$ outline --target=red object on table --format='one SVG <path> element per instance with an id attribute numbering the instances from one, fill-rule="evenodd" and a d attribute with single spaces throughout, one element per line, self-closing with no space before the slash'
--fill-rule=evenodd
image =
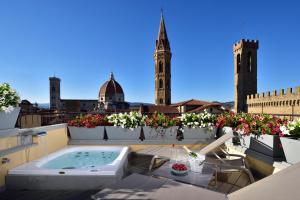
<path id="1" fill-rule="evenodd" d="M 184 164 L 176 163 L 172 165 L 172 169 L 179 171 L 186 171 L 187 169 L 186 165 Z"/>

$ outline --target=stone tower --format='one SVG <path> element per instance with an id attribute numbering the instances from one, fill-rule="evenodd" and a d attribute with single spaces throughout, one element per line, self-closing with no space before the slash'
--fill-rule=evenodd
<path id="1" fill-rule="evenodd" d="M 156 41 L 155 51 L 154 55 L 155 67 L 155 104 L 158 105 L 170 105 L 171 103 L 171 55 L 172 57 L 169 41 L 167 35 L 163 14 L 161 14 L 160 24 L 159 29 L 158 37 Z"/>
<path id="2" fill-rule="evenodd" d="M 246 101 L 247 95 L 253 94 L 257 94 L 257 51 L 259 47 L 259 42 L 256 40 L 245 40 L 243 39 L 237 43 L 233 45 L 234 61 L 234 108 L 235 112 L 247 112 L 247 108 Z"/>
<path id="3" fill-rule="evenodd" d="M 50 85 L 50 109 L 59 109 L 60 107 L 60 82 L 61 80 L 59 78 L 55 77 L 49 77 Z"/>

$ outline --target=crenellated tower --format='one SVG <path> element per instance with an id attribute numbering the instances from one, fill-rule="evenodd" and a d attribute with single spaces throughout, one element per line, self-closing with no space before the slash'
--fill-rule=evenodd
<path id="1" fill-rule="evenodd" d="M 156 41 L 155 51 L 154 55 L 155 67 L 155 104 L 158 105 L 170 105 L 171 103 L 171 58 L 172 56 L 169 41 L 167 35 L 164 19 L 163 14 L 161 14 L 160 24 L 159 29 L 158 37 Z"/>
<path id="2" fill-rule="evenodd" d="M 235 112 L 247 112 L 247 103 L 246 105 L 247 95 L 258 93 L 257 92 L 257 51 L 259 47 L 259 43 L 258 40 L 249 40 L 241 39 L 238 43 L 234 44 L 233 48 L 234 58 L 234 108 Z"/>

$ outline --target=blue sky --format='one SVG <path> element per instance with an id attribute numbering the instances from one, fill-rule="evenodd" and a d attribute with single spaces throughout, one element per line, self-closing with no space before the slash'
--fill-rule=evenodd
<path id="1" fill-rule="evenodd" d="M 100 87 L 109 77 L 109 73 L 113 71 L 116 79 L 122 86 L 125 93 L 125 101 L 154 103 L 154 64 L 153 57 L 155 41 L 158 33 L 161 6 L 163 7 L 167 31 L 173 55 L 172 62 L 172 103 L 192 98 L 207 100 L 229 101 L 233 100 L 233 60 L 232 45 L 242 38 L 257 39 L 261 42 L 258 54 L 258 92 L 282 88 L 292 87 L 300 85 L 299 75 L 300 71 L 300 28 L 299 24 L 300 14 L 300 4 L 296 1 L 238 1 L 208 0 L 204 1 L 154 0 L 102 0 L 25 0 L 0 0 L 0 82 L 8 82 L 19 91 L 22 99 L 27 99 L 33 102 L 49 102 L 49 84 L 48 77 L 55 75 L 61 78 L 61 98 L 67 98 L 96 99 Z"/>

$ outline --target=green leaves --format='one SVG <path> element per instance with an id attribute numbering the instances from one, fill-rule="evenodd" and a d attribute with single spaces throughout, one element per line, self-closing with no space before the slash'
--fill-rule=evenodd
<path id="1" fill-rule="evenodd" d="M 10 87 L 11 86 L 7 83 L 4 83 L 0 85 L 0 111 L 5 111 L 5 112 L 12 109 L 13 107 L 17 107 L 18 106 L 20 102 L 20 98 L 16 91 Z"/>

